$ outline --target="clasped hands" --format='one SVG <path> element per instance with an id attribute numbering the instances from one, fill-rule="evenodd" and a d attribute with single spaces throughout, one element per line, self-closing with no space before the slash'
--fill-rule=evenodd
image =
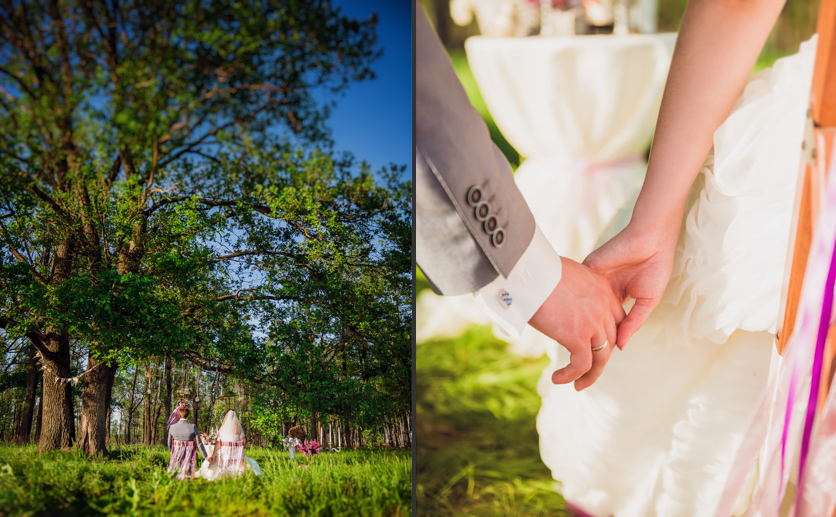
<path id="1" fill-rule="evenodd" d="M 530 320 L 529 324 L 567 349 L 570 355 L 570 363 L 552 374 L 552 382 L 556 384 L 574 383 L 575 390 L 580 391 L 592 385 L 602 374 L 615 346 L 623 350 L 632 336 L 637 331 L 660 301 L 671 274 L 677 233 L 628 225 L 625 229 L 586 258 L 581 264 L 561 256 L 562 276 L 558 285 Z M 622 305 L 632 298 L 636 301 L 627 315 Z M 606 343 L 604 349 L 592 350 Z"/>

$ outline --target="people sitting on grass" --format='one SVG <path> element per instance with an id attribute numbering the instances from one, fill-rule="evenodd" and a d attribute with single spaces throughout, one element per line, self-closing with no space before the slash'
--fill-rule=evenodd
<path id="1" fill-rule="evenodd" d="M 188 403 L 181 403 L 175 411 L 178 417 L 169 427 L 168 443 L 170 450 L 170 461 L 167 469 L 169 473 L 177 473 L 177 479 L 194 479 L 195 471 L 196 449 L 200 449 L 201 454 L 211 463 L 212 459 L 206 452 L 196 426 L 188 421 L 190 409 Z"/>
<path id="2" fill-rule="evenodd" d="M 244 431 L 234 411 L 230 410 L 226 414 L 222 425 L 218 432 L 218 439 L 208 460 L 204 461 L 197 475 L 210 481 L 222 478 L 226 476 L 233 477 L 243 474 L 249 470 L 260 476 L 263 472 L 258 463 L 244 453 L 245 441 Z"/>

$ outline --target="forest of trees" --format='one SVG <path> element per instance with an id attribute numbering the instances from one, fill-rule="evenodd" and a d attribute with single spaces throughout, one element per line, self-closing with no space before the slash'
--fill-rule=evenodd
<path id="1" fill-rule="evenodd" d="M 330 1 L 199 2 L 21 1 L 0 8 L 0 347 L 0 440 L 38 443 L 39 452 L 76 447 L 91 455 L 105 453 L 109 442 L 162 443 L 165 419 L 179 399 L 188 400 L 201 429 L 218 426 L 222 410 L 236 409 L 251 440 L 268 446 L 292 424 L 303 423 L 310 436 L 338 436 L 343 445 L 409 445 L 411 350 L 411 182 L 403 164 L 372 172 L 366 164 L 334 151 L 327 124 L 330 102 L 351 83 L 374 78 L 373 64 L 380 54 L 374 20 L 346 18 Z"/>
<path id="2" fill-rule="evenodd" d="M 370 418 L 350 409 L 341 413 L 314 413 L 311 409 L 287 404 L 280 391 L 274 389 L 266 390 L 242 377 L 231 377 L 215 371 L 208 371 L 183 363 L 179 366 L 166 359 L 120 368 L 115 376 L 106 424 L 107 442 L 116 443 L 165 444 L 166 420 L 179 400 L 187 400 L 191 406 L 190 420 L 206 433 L 217 429 L 226 411 L 231 409 L 237 412 L 251 444 L 276 447 L 292 426 L 301 425 L 311 439 L 315 437 L 327 446 L 340 447 L 375 446 L 407 447 L 411 444 L 409 414 L 409 408 L 393 405 Z M 16 357 L 12 357 L 4 377 L 6 384 L 0 396 L 0 441 L 17 443 L 38 442 L 42 418 L 41 379 L 35 381 L 35 402 L 31 416 L 25 416 L 27 368 L 21 368 Z M 80 407 L 83 382 L 73 389 L 74 407 Z M 80 359 L 73 369 L 83 371 Z M 76 413 L 74 425 L 79 426 L 80 414 Z"/>

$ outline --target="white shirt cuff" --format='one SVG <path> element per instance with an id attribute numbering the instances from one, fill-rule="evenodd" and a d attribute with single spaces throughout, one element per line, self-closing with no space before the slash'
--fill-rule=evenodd
<path id="1" fill-rule="evenodd" d="M 561 277 L 562 267 L 560 258 L 540 229 L 536 227 L 531 243 L 523 253 L 507 278 L 500 274 L 496 279 L 473 294 L 487 307 L 490 316 L 503 332 L 512 337 L 518 337 L 527 323 L 548 297 L 557 285 Z"/>

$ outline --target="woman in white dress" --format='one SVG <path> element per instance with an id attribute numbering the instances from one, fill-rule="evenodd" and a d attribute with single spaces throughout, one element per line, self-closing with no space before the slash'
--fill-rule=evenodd
<path id="1" fill-rule="evenodd" d="M 708 0 L 689 2 L 682 24 L 661 108 L 645 181 L 635 205 L 621 215 L 619 233 L 584 261 L 607 277 L 618 297 L 636 301 L 618 331 L 617 346 L 624 350 L 613 354 L 613 345 L 599 353 L 610 357 L 606 370 L 595 385 L 580 378 L 573 389 L 551 384 L 551 373 L 567 363 L 566 352 L 556 345 L 548 352 L 552 361 L 537 386 L 543 400 L 537 423 L 542 458 L 560 484 L 565 499 L 577 512 L 600 516 L 713 516 L 738 449 L 765 388 L 775 348 L 774 342 L 816 45 L 806 42 L 798 54 L 779 60 L 774 67 L 749 77 L 749 73 L 783 5 L 783 0 Z M 745 490 L 733 514 L 745 514 L 748 502 Z"/>
<path id="2" fill-rule="evenodd" d="M 244 431 L 234 411 L 228 411 L 218 432 L 218 438 L 210 458 L 204 461 L 197 475 L 207 480 L 212 481 L 226 476 L 233 477 L 244 474 L 248 470 L 258 475 L 264 474 L 262 470 L 255 460 L 244 453 L 245 442 Z"/>

